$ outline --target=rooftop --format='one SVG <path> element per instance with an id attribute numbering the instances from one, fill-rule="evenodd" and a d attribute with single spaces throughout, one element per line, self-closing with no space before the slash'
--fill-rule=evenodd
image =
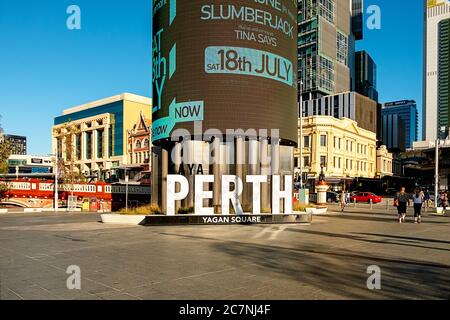
<path id="1" fill-rule="evenodd" d="M 75 113 L 81 111 L 89 109 L 108 104 L 124 100 L 138 103 L 147 104 L 150 106 L 152 105 L 152 99 L 147 97 L 137 95 L 129 93 L 123 93 L 123 94 L 101 99 L 78 106 L 64 110 L 62 114 L 67 115 Z"/>

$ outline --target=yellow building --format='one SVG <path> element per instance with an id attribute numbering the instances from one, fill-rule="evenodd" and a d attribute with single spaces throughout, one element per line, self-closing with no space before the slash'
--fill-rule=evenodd
<path id="1" fill-rule="evenodd" d="M 297 166 L 303 166 L 303 172 L 308 172 L 308 179 L 315 179 L 319 178 L 322 166 L 327 181 L 338 183 L 343 179 L 362 178 L 375 178 L 377 172 L 376 163 L 377 158 L 376 139 L 376 133 L 360 128 L 355 121 L 347 118 L 340 119 L 330 116 L 312 116 L 303 118 L 303 138 L 299 135 L 299 139 L 303 139 L 303 159 L 300 159 L 300 153 L 298 148 L 295 152 L 295 156 L 297 160 Z"/>
<path id="2" fill-rule="evenodd" d="M 53 152 L 66 162 L 73 158 L 75 167 L 77 171 L 87 176 L 96 176 L 100 179 L 105 179 L 114 174 L 119 167 L 129 164 L 128 147 L 128 132 L 134 128 L 137 119 L 142 115 L 151 120 L 152 100 L 149 98 L 127 93 L 119 95 L 84 104 L 64 111 L 62 115 L 55 118 L 52 130 L 52 142 Z"/>
<path id="3" fill-rule="evenodd" d="M 377 172 L 376 176 L 380 178 L 387 176 L 393 176 L 393 154 L 389 152 L 386 146 L 382 145 L 377 151 Z"/>

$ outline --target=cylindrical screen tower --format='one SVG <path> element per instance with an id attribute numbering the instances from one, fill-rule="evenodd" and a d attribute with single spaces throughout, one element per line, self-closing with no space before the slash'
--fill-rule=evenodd
<path id="1" fill-rule="evenodd" d="M 152 138 L 154 149 L 152 160 L 153 178 L 153 201 L 165 207 L 165 181 L 167 174 L 181 173 L 191 181 L 196 174 L 213 174 L 219 178 L 224 174 L 246 175 L 251 174 L 291 174 L 293 169 L 293 149 L 297 143 L 297 0 L 188 0 L 153 0 L 153 115 Z M 262 207 L 268 210 L 270 205 L 269 181 L 262 189 Z M 241 198 L 245 205 L 251 206 L 251 190 L 245 186 Z M 193 207 L 193 195 L 190 194 L 179 206 Z M 214 206 L 218 206 L 221 202 L 214 192 Z M 214 183 L 214 191 L 220 187 Z"/>

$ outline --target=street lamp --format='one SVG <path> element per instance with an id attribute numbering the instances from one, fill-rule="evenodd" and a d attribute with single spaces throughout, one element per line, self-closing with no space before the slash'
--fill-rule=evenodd
<path id="1" fill-rule="evenodd" d="M 300 177 L 300 189 L 303 189 L 303 108 L 302 104 L 303 104 L 302 94 L 302 90 L 303 82 L 300 80 L 298 83 L 298 96 L 299 94 L 298 103 L 298 117 L 300 124 L 300 143 L 299 147 L 300 151 L 300 162 L 299 160 L 300 166 L 300 173 L 299 171 Z"/>
<path id="2" fill-rule="evenodd" d="M 441 135 L 443 134 L 447 131 L 447 127 L 440 127 L 439 130 L 435 145 L 435 206 L 436 210 L 438 208 L 438 204 L 439 180 L 439 147 L 441 140 Z M 445 140 L 448 137 L 444 137 Z"/>

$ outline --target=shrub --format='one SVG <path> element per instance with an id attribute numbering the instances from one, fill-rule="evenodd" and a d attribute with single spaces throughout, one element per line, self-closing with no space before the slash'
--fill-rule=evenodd
<path id="1" fill-rule="evenodd" d="M 128 210 L 128 213 L 123 207 L 118 213 L 120 214 L 127 215 L 154 215 L 163 214 L 163 213 L 160 207 L 156 204 L 148 204 L 150 205 L 146 205 L 138 207 L 134 209 Z"/>
<path id="2" fill-rule="evenodd" d="M 312 208 L 316 207 L 312 204 L 299 203 L 295 203 L 293 206 L 293 211 L 298 212 L 305 212 L 306 210 L 306 208 Z"/>
<path id="3" fill-rule="evenodd" d="M 194 207 L 185 207 L 178 209 L 178 210 L 177 214 L 183 215 L 184 214 L 193 214 L 195 211 Z"/>

